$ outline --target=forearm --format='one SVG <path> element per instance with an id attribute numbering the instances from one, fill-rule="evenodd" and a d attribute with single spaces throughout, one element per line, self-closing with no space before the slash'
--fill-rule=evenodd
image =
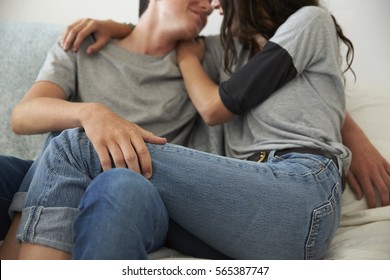
<path id="1" fill-rule="evenodd" d="M 15 108 L 12 115 L 12 129 L 17 134 L 25 134 L 25 135 L 46 133 L 53 131 L 59 131 L 70 128 L 81 127 L 83 119 L 86 117 L 88 111 L 93 111 L 94 104 L 88 103 L 78 103 L 57 99 L 45 97 L 41 97 L 21 103 L 17 106 Z"/>
<path id="2" fill-rule="evenodd" d="M 38 82 L 34 84 L 26 95 L 14 109 L 12 115 L 12 128 L 15 133 L 20 134 L 38 134 L 53 131 L 60 131 L 65 129 L 83 126 L 83 121 L 97 115 L 97 105 L 89 103 L 78 103 L 67 101 L 64 92 L 60 86 L 50 82 Z"/>
<path id="3" fill-rule="evenodd" d="M 358 144 L 364 145 L 365 143 L 369 143 L 369 141 L 367 137 L 363 131 L 356 123 L 352 118 L 348 112 L 347 111 L 346 115 L 341 131 L 343 142 L 348 148 L 352 149 Z M 356 139 L 361 139 L 357 142 Z"/>
<path id="4" fill-rule="evenodd" d="M 223 123 L 230 119 L 232 115 L 227 109 L 220 98 L 218 85 L 215 84 L 206 74 L 199 60 L 195 57 L 188 57 L 178 62 L 181 70 L 187 91 L 194 105 L 207 124 L 211 125 L 215 125 Z"/>

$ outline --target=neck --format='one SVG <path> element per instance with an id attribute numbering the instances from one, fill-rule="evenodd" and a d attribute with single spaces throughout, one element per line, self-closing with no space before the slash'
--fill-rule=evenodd
<path id="1" fill-rule="evenodd" d="M 174 50 L 176 46 L 177 42 L 172 33 L 164 29 L 164 26 L 158 18 L 157 16 L 147 10 L 144 14 L 140 19 L 139 22 L 130 35 L 118 41 L 119 46 L 126 49 L 138 53 L 153 56 L 164 56 Z"/>

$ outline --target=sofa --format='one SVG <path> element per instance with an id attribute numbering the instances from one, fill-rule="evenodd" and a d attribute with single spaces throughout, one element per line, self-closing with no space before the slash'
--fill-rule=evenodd
<path id="1" fill-rule="evenodd" d="M 20 22 L 16 21 L 0 21 L 0 94 L 1 98 L 0 109 L 0 153 L 27 159 L 33 159 L 38 153 L 45 135 L 23 136 L 17 136 L 11 131 L 10 120 L 12 109 L 21 99 L 33 83 L 49 49 L 59 38 L 65 26 L 49 24 Z M 357 200 L 348 185 L 343 195 L 342 206 L 342 214 L 340 226 L 329 248 L 326 259 L 390 259 L 390 206 L 371 209 L 367 209 L 365 200 Z M 347 103 L 348 109 L 354 119 L 363 129 L 373 143 L 389 162 L 390 160 L 390 131 L 386 122 L 390 117 L 390 86 L 382 88 L 369 88 L 347 92 Z M 218 132 L 209 130 L 200 125 L 210 137 L 200 137 L 197 141 L 197 146 L 213 152 L 218 152 L 222 147 L 218 137 Z M 151 259 L 191 258 L 191 256 L 184 256 L 169 248 L 164 248 L 150 255 Z"/>

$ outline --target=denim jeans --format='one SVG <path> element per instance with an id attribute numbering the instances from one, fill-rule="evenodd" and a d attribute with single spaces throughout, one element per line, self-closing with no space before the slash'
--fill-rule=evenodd
<path id="1" fill-rule="evenodd" d="M 42 147 L 42 151 L 37 157 L 34 162 L 29 160 L 24 160 L 16 158 L 8 159 L 4 156 L 4 161 L 0 163 L 2 167 L 5 171 L 11 167 L 5 167 L 10 164 L 13 165 L 14 170 L 18 170 L 18 173 L 14 172 L 13 175 L 14 176 L 12 184 L 14 184 L 13 188 L 17 190 L 17 191 L 13 196 L 11 204 L 9 207 L 8 212 L 11 218 L 15 212 L 21 212 L 24 206 L 27 192 L 33 177 L 35 174 L 36 167 L 46 148 L 48 146 L 52 139 L 59 135 L 59 132 L 51 132 L 48 136 Z"/>
<path id="2" fill-rule="evenodd" d="M 0 222 L 0 240 L 3 240 L 10 226 L 11 220 L 8 214 L 8 211 L 14 196 L 18 191 L 22 181 L 30 167 L 33 161 L 29 160 L 25 160 L 9 156 L 0 156 Z"/>
<path id="3" fill-rule="evenodd" d="M 106 247 L 119 249 L 137 240 L 137 234 L 131 229 L 126 229 L 130 234 L 121 233 L 129 222 L 129 227 L 139 224 L 132 210 L 137 199 L 130 199 L 131 203 L 127 203 L 125 184 L 131 191 L 145 188 L 155 188 L 165 205 L 158 212 L 162 218 L 165 206 L 169 214 L 169 218 L 198 239 L 222 254 L 235 259 L 319 259 L 323 257 L 339 223 L 341 191 L 341 177 L 336 165 L 331 160 L 318 155 L 291 153 L 278 157 L 271 152 L 266 164 L 222 157 L 171 144 L 161 145 L 148 145 L 153 161 L 153 178 L 148 182 L 137 174 L 127 169 L 115 169 L 105 172 L 96 178 L 101 172 L 99 160 L 84 132 L 78 129 L 64 131 L 50 143 L 38 165 L 28 194 L 18 238 L 21 242 L 32 242 L 70 252 L 72 248 L 72 224 L 75 219 L 75 247 L 88 247 L 84 243 L 96 244 L 92 248 L 100 254 L 98 245 L 107 242 Z M 157 218 L 152 226 L 136 227 L 149 237 L 161 240 L 161 236 L 153 236 L 153 230 L 161 226 L 163 220 Z M 93 207 L 106 204 L 107 186 L 110 191 L 110 204 L 116 207 Z M 78 206 L 87 187 L 95 178 L 82 202 L 78 214 Z M 101 219 L 98 229 L 106 229 L 101 231 L 88 227 Z M 144 248 L 146 252 L 158 242 L 147 241 L 149 248 Z M 80 232 L 87 233 L 81 239 Z M 148 196 L 145 200 L 151 201 L 152 196 Z M 122 185 L 120 189 L 111 186 Z M 158 234 L 163 234 L 165 230 L 160 230 Z M 89 202 L 86 197 L 93 197 Z M 129 259 L 132 252 L 128 252 Z"/>
<path id="4" fill-rule="evenodd" d="M 73 259 L 147 259 L 147 255 L 164 245 L 168 229 L 169 218 L 168 213 L 155 187 L 144 177 L 130 170 L 124 172 L 120 169 L 114 169 L 109 172 L 105 172 L 95 178 L 87 189 L 79 208 L 79 213 L 75 220 L 74 227 L 74 233 L 75 239 L 73 253 Z M 115 184 L 112 184 L 114 178 Z"/>

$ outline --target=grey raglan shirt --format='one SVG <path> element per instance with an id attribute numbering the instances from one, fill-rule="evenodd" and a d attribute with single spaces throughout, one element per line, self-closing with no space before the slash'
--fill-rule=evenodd
<path id="1" fill-rule="evenodd" d="M 342 160 L 344 169 L 348 169 L 351 158 L 351 153 L 342 143 L 340 130 L 345 116 L 345 94 L 341 66 L 342 60 L 339 48 L 339 41 L 331 15 L 325 10 L 319 7 L 309 6 L 301 9 L 292 15 L 288 19 L 278 30 L 261 52 L 248 61 L 248 51 L 239 48 L 239 62 L 230 80 L 220 83 L 220 95 L 223 102 L 230 111 L 237 114 L 232 120 L 225 124 L 225 134 L 226 152 L 228 156 L 244 159 L 261 150 L 277 150 L 298 147 L 309 147 L 327 150 Z M 227 79 L 226 75 L 221 74 L 222 80 Z"/>

